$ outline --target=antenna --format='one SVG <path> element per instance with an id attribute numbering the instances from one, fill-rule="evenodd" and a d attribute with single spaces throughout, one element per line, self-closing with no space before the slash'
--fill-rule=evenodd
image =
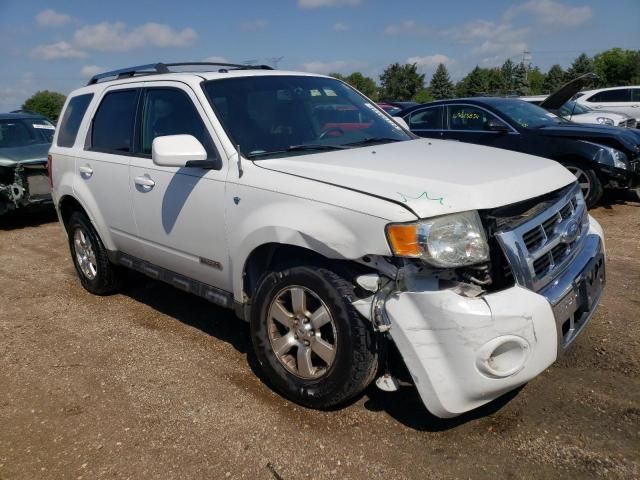
<path id="1" fill-rule="evenodd" d="M 284 58 L 284 56 L 280 56 L 276 57 L 270 57 L 266 58 L 268 64 L 272 65 L 274 69 L 277 69 L 279 64 Z"/>

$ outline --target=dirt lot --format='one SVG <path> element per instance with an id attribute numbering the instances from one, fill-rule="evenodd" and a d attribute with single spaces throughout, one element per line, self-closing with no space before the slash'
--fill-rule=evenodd
<path id="1" fill-rule="evenodd" d="M 227 312 L 165 285 L 134 275 L 123 294 L 99 298 L 85 292 L 76 279 L 61 228 L 50 214 L 0 220 L 0 479 L 71 478 L 235 478 L 288 480 L 302 478 L 591 478 L 639 478 L 640 470 L 640 204 L 609 197 L 607 204 L 592 211 L 605 228 L 608 248 L 608 286 L 598 313 L 572 350 L 553 367 L 516 394 L 454 421 L 439 421 L 426 412 L 413 388 L 389 395 L 372 388 L 352 404 L 335 412 L 319 412 L 301 408 L 277 396 L 254 374 L 246 325 Z"/>

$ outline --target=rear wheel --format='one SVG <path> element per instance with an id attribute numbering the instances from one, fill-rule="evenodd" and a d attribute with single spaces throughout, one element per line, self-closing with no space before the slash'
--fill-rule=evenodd
<path id="1" fill-rule="evenodd" d="M 67 229 L 71 254 L 75 268 L 81 283 L 85 289 L 94 294 L 103 295 L 111 293 L 117 290 L 121 284 L 119 269 L 108 260 L 107 251 L 90 221 L 84 213 L 76 211 L 72 213 L 67 224 Z"/>
<path id="2" fill-rule="evenodd" d="M 344 402 L 360 393 L 371 381 L 377 369 L 377 346 L 375 334 L 369 322 L 358 314 L 353 305 L 353 288 L 351 284 L 331 271 L 323 268 L 294 267 L 282 271 L 268 274 L 262 281 L 255 295 L 251 315 L 251 330 L 254 349 L 264 374 L 278 390 L 293 401 L 312 408 L 329 408 Z"/>
<path id="3" fill-rule="evenodd" d="M 566 161 L 562 164 L 575 176 L 584 196 L 586 204 L 590 208 L 596 205 L 602 197 L 603 193 L 603 188 L 602 183 L 593 169 L 589 169 L 579 162 L 571 161 Z"/>

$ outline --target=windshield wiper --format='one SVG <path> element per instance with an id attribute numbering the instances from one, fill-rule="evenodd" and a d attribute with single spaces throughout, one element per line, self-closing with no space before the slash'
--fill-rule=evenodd
<path id="1" fill-rule="evenodd" d="M 378 143 L 386 143 L 399 142 L 405 139 L 400 139 L 389 137 L 369 137 L 362 140 L 346 144 L 344 145 L 351 147 L 356 146 L 373 144 Z"/>
<path id="2" fill-rule="evenodd" d="M 342 150 L 348 148 L 348 147 L 337 145 L 309 144 L 304 144 L 300 145 L 292 145 L 283 150 L 265 151 L 258 151 L 249 153 L 247 156 L 248 159 L 291 152 L 300 151 L 310 151 L 315 150 L 319 151 L 326 150 Z"/>

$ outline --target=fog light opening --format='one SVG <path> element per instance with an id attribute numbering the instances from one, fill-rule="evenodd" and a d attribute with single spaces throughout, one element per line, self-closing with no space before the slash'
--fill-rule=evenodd
<path id="1" fill-rule="evenodd" d="M 523 368 L 529 355 L 529 345 L 527 341 L 519 337 L 512 336 L 510 337 L 501 337 L 494 339 L 483 346 L 479 353 L 478 358 L 476 363 L 479 370 L 486 375 L 494 377 L 504 378 L 515 374 Z"/>

